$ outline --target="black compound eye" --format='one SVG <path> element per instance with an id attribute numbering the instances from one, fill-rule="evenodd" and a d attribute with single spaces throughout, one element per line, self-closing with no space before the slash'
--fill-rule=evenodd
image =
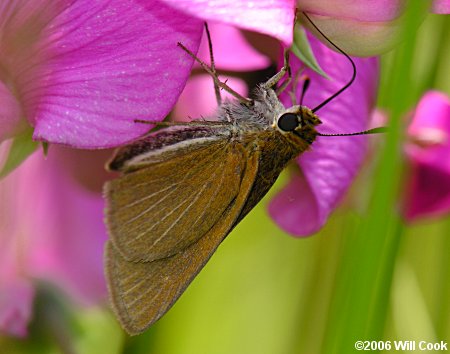
<path id="1" fill-rule="evenodd" d="M 299 121 L 297 115 L 292 113 L 284 113 L 278 120 L 277 124 L 280 129 L 287 132 L 289 131 L 293 131 L 298 127 L 299 123 Z"/>

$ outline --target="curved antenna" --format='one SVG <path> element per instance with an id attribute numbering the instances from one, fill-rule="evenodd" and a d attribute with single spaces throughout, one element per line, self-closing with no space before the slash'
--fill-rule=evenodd
<path id="1" fill-rule="evenodd" d="M 362 135 L 373 134 L 384 133 L 388 131 L 387 127 L 376 127 L 378 128 L 374 128 L 367 130 L 359 132 L 351 133 L 347 133 L 329 134 L 325 134 L 317 132 L 317 135 L 322 136 L 330 137 L 337 136 L 353 136 Z"/>
<path id="2" fill-rule="evenodd" d="M 314 113 L 336 97 L 344 91 L 352 84 L 356 77 L 356 66 L 352 59 L 341 49 L 330 40 L 312 21 L 305 12 L 302 12 L 303 14 L 309 22 L 326 40 L 329 43 L 348 59 L 351 64 L 353 69 L 353 73 L 351 78 L 349 82 L 339 90 L 327 99 L 321 103 L 313 109 L 312 110 Z"/>

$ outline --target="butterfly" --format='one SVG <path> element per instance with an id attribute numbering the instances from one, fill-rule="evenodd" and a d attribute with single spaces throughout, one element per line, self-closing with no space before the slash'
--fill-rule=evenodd
<path id="1" fill-rule="evenodd" d="M 118 150 L 108 166 L 110 170 L 121 172 L 120 177 L 106 183 L 104 190 L 106 201 L 106 222 L 110 237 L 105 250 L 105 271 L 113 309 L 124 329 L 131 335 L 140 334 L 167 312 L 207 262 L 223 240 L 266 194 L 288 163 L 310 148 L 319 133 L 316 128 L 321 122 L 314 110 L 297 103 L 286 108 L 277 97 L 290 80 L 289 51 L 285 53 L 284 67 L 270 79 L 256 88 L 252 100 L 241 96 L 217 78 L 212 60 L 211 67 L 204 63 L 185 47 L 178 43 L 191 56 L 214 78 L 217 93 L 220 87 L 230 92 L 237 100 L 221 102 L 216 112 L 217 120 L 169 124 L 165 127 Z M 287 75 L 288 79 L 276 90 L 275 86 Z M 349 134 L 350 135 L 372 133 L 375 130 Z M 211 40 L 207 30 L 211 50 Z"/>

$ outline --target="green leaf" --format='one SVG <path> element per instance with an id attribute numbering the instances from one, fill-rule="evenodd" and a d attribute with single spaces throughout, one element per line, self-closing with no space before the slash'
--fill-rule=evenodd
<path id="1" fill-rule="evenodd" d="M 295 26 L 294 41 L 291 50 L 304 64 L 320 75 L 328 79 L 330 78 L 323 70 L 318 63 L 315 57 L 308 40 L 306 33 L 304 29 L 298 25 Z"/>
<path id="2" fill-rule="evenodd" d="M 5 177 L 17 167 L 30 155 L 35 151 L 38 146 L 38 142 L 32 140 L 33 129 L 31 128 L 23 133 L 15 137 L 10 147 L 7 158 L 5 164 L 1 167 L 0 174 L 0 179 Z"/>

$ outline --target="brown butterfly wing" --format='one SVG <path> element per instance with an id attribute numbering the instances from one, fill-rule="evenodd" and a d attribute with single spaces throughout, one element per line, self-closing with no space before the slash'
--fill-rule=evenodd
<path id="1" fill-rule="evenodd" d="M 222 241 L 233 227 L 252 188 L 258 168 L 259 152 L 255 152 L 250 156 L 244 156 L 245 167 L 241 172 L 241 180 L 238 193 L 209 231 L 204 234 L 198 241 L 170 257 L 149 262 L 130 262 L 124 259 L 111 242 L 106 245 L 105 266 L 109 290 L 115 312 L 126 331 L 133 335 L 141 333 L 162 316 L 174 303 L 202 268 Z M 223 165 L 225 169 L 236 172 L 239 163 Z M 242 160 L 241 150 L 230 154 L 237 160 Z"/>
<path id="2" fill-rule="evenodd" d="M 180 156 L 174 157 L 170 154 L 166 158 L 162 155 L 158 157 L 161 161 L 154 163 L 147 163 L 137 169 L 125 172 L 123 176 L 107 183 L 105 189 L 107 204 L 107 223 L 111 240 L 116 248 L 128 261 L 150 261 L 171 256 L 185 248 L 203 236 L 219 220 L 238 194 L 245 162 L 239 149 L 233 152 L 234 147 L 224 139 L 208 143 L 200 148 L 188 149 Z"/>

